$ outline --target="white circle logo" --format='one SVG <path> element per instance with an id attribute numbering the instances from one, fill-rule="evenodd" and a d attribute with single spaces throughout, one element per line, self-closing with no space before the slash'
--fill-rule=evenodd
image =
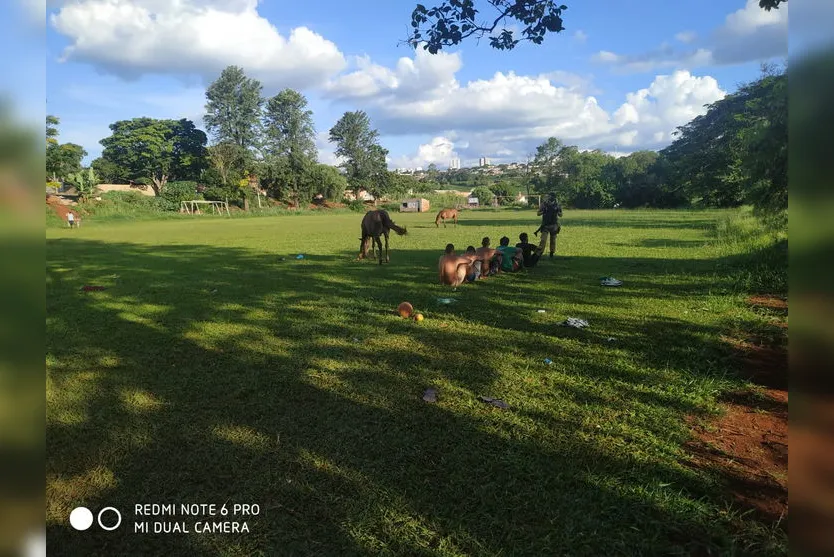
<path id="1" fill-rule="evenodd" d="M 76 507 L 71 513 L 69 519 L 71 526 L 78 531 L 83 531 L 88 529 L 93 523 L 94 518 L 92 513 L 87 507 Z"/>
<path id="2" fill-rule="evenodd" d="M 101 528 L 107 531 L 111 531 L 116 529 L 120 526 L 122 519 L 120 512 L 116 508 L 112 507 L 104 507 L 98 514 L 98 523 Z M 117 519 L 114 525 L 110 527 L 104 525 L 101 520 L 102 515 L 107 511 L 111 511 L 117 515 Z"/>

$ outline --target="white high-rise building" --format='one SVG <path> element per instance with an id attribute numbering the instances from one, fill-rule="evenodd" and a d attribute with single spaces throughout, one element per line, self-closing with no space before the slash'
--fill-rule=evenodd
<path id="1" fill-rule="evenodd" d="M 452 170 L 457 170 L 461 168 L 460 163 L 460 159 L 456 157 L 452 158 L 449 165 L 449 169 Z"/>
<path id="2" fill-rule="evenodd" d="M 484 167 L 489 166 L 491 163 L 490 159 L 486 157 L 483 157 L 479 158 L 479 166 Z"/>

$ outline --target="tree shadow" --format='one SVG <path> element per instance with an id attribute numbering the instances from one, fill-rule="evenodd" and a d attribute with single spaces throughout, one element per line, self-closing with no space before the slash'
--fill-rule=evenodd
<path id="1" fill-rule="evenodd" d="M 52 395 L 47 424 L 50 553 L 58 555 L 295 555 L 444 554 L 589 555 L 733 550 L 732 525 L 692 510 L 693 500 L 715 498 L 711 484 L 678 463 L 674 452 L 645 461 L 622 455 L 620 442 L 668 443 L 681 433 L 643 420 L 649 441 L 630 439 L 617 430 L 589 428 L 558 410 L 592 404 L 611 414 L 622 403 L 605 390 L 544 376 L 557 388 L 518 404 L 501 368 L 508 349 L 539 361 L 557 346 L 571 359 L 582 357 L 582 346 L 564 346 L 518 306 L 536 302 L 537 276 L 518 276 L 511 291 L 497 279 L 457 291 L 458 304 L 440 306 L 435 299 L 450 291 L 433 283 L 437 252 L 393 249 L 391 265 L 348 261 L 355 253 L 292 260 L 238 249 L 180 245 L 149 246 L 76 240 L 50 241 L 47 269 L 48 363 Z M 251 535 L 151 535 L 131 533 L 135 503 L 225 503 L 259 503 L 263 512 L 249 520 Z M 126 521 L 118 533 L 95 528 L 81 535 L 55 520 L 78 506 L 120 508 Z M 645 386 L 644 377 L 617 381 L 622 396 L 671 421 L 692 410 Z M 579 371 L 588 381 L 609 382 L 618 374 L 603 358 Z M 393 309 L 406 298 L 430 317 L 423 325 L 396 317 Z M 505 412 L 475 400 L 478 394 L 508 397 L 512 408 Z M 419 397 L 428 384 L 442 385 L 439 403 L 427 406 Z M 104 292 L 82 292 L 81 284 L 102 284 Z M 452 334 L 440 327 L 445 320 L 463 325 Z M 494 342 L 499 331 L 511 336 L 506 344 Z M 649 357 L 649 347 L 642 345 L 636 357 Z M 658 331 L 678 325 L 657 322 Z M 333 261 L 346 261 L 334 274 Z"/>

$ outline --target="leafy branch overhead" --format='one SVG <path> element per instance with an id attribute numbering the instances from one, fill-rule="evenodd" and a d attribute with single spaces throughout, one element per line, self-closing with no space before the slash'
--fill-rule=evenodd
<path id="1" fill-rule="evenodd" d="M 548 33 L 558 33 L 564 30 L 562 14 L 568 7 L 551 0 L 480 0 L 480 4 L 491 7 L 492 14 L 485 16 L 476 7 L 476 0 L 444 0 L 440 5 L 429 7 L 418 3 L 411 17 L 411 34 L 407 41 L 414 49 L 420 45 L 431 54 L 435 54 L 444 48 L 454 46 L 473 36 L 478 39 L 488 35 L 490 47 L 500 50 L 511 50 L 524 40 L 540 45 Z M 778 9 L 779 5 L 788 0 L 759 0 L 759 6 L 764 10 Z M 521 28 L 512 31 L 511 26 Z"/>
<path id="2" fill-rule="evenodd" d="M 479 22 L 474 0 L 446 0 L 439 6 L 428 8 L 419 3 L 412 13 L 412 34 L 408 41 L 414 48 L 424 42 L 423 48 L 434 55 L 444 47 L 457 45 L 467 38 L 474 36 L 479 39 L 486 35 L 490 35 L 489 40 L 492 47 L 501 50 L 510 50 L 523 40 L 528 40 L 536 44 L 541 44 L 547 32 L 559 32 L 563 30 L 562 12 L 568 8 L 551 0 L 487 0 L 497 12 L 491 21 Z M 513 31 L 499 26 L 508 18 L 524 25 L 518 38 Z"/>

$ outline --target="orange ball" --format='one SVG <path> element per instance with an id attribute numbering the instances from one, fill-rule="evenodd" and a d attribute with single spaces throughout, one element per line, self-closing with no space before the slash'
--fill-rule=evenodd
<path id="1" fill-rule="evenodd" d="M 414 320 L 418 322 L 421 322 L 424 318 L 424 316 L 420 313 L 418 313 L 414 315 Z"/>
<path id="2" fill-rule="evenodd" d="M 398 307 L 398 312 L 401 317 L 406 318 L 410 317 L 414 310 L 413 306 L 407 302 L 402 302 Z"/>

